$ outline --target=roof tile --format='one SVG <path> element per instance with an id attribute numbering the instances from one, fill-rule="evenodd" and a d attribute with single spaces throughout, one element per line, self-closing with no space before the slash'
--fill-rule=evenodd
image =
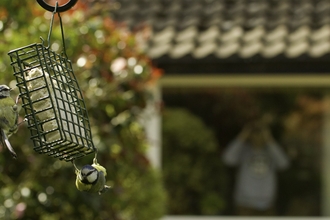
<path id="1" fill-rule="evenodd" d="M 220 32 L 219 28 L 215 25 L 211 26 L 207 29 L 208 30 L 203 31 L 202 30 L 198 36 L 198 40 L 199 42 L 212 41 L 216 39 L 220 34 Z"/>
<path id="2" fill-rule="evenodd" d="M 202 58 L 209 55 L 209 54 L 213 54 L 213 53 L 217 47 L 217 44 L 214 42 L 207 42 L 198 46 L 192 53 L 194 58 L 198 58 L 196 59 Z"/>
<path id="3" fill-rule="evenodd" d="M 321 41 L 311 46 L 310 51 L 309 49 L 309 54 L 310 56 L 315 58 L 320 57 L 328 53 L 330 53 L 330 41 L 328 40 L 323 40 L 325 41 Z"/>
<path id="4" fill-rule="evenodd" d="M 194 43 L 191 41 L 187 42 L 179 43 L 174 46 L 173 47 L 169 53 L 170 57 L 177 59 L 182 57 L 186 55 L 191 53 L 195 47 Z"/>
<path id="5" fill-rule="evenodd" d="M 172 59 L 179 59 L 189 55 L 194 59 L 202 59 L 209 56 L 222 59 L 238 58 L 245 59 L 252 57 L 271 59 L 277 57 L 289 59 L 304 56 L 314 59 L 324 57 L 330 54 L 330 0 L 117 0 L 121 7 L 113 11 L 114 20 L 125 23 L 131 27 L 141 24 L 147 24 L 152 25 L 152 34 L 147 47 L 148 54 L 153 58 L 166 57 Z"/>
<path id="6" fill-rule="evenodd" d="M 286 45 L 283 41 L 280 40 L 267 44 L 262 48 L 261 54 L 266 58 L 271 58 L 275 57 L 280 54 L 285 50 L 286 46 Z"/>

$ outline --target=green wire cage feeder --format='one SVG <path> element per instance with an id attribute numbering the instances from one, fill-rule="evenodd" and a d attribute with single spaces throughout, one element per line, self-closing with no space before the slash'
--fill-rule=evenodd
<path id="1" fill-rule="evenodd" d="M 22 101 L 22 108 L 24 109 L 35 151 L 62 160 L 71 161 L 97 151 L 93 143 L 88 115 L 83 97 L 73 71 L 71 62 L 67 57 L 66 53 L 62 23 L 59 8 L 56 2 L 53 12 L 48 37 L 48 46 L 44 46 L 44 41 L 13 50 L 8 53 L 17 83 Z M 50 39 L 53 23 L 55 13 L 58 13 L 62 33 L 63 47 L 63 52 L 58 54 L 51 50 L 49 46 Z"/>

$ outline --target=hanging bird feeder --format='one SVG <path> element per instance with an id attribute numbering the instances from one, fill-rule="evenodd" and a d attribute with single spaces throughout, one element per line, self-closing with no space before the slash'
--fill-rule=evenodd
<path id="1" fill-rule="evenodd" d="M 57 1 L 55 7 L 50 6 L 42 0 L 36 0 L 45 10 L 52 11 L 52 17 L 49 30 L 47 44 L 41 37 L 42 43 L 35 43 L 18 49 L 12 50 L 8 53 L 17 83 L 22 101 L 22 107 L 25 112 L 32 141 L 36 152 L 67 161 L 71 161 L 97 151 L 93 143 L 88 115 L 82 94 L 72 68 L 72 62 L 67 58 L 66 52 L 63 28 L 60 13 L 69 9 L 78 1 L 73 0 L 64 5 L 59 7 Z M 58 54 L 50 49 L 50 41 L 55 13 L 58 14 L 62 36 L 63 49 L 62 53 Z"/>

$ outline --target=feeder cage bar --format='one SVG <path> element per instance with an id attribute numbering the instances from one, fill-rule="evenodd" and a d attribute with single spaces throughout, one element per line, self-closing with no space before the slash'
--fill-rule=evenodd
<path id="1" fill-rule="evenodd" d="M 61 55 L 56 53 L 49 48 L 40 43 L 37 43 L 13 50 L 8 53 L 17 83 L 22 101 L 22 106 L 28 120 L 28 126 L 34 146 L 35 151 L 61 160 L 70 161 L 79 158 L 96 151 L 93 143 L 88 115 L 83 97 L 77 81 L 73 72 L 71 61 L 68 60 L 65 53 Z"/>

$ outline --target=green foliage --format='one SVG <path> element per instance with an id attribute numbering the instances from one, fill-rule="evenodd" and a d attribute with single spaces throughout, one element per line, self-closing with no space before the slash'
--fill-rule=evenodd
<path id="1" fill-rule="evenodd" d="M 169 198 L 168 207 L 170 214 L 182 214 L 191 215 L 195 214 L 212 215 L 220 214 L 224 209 L 226 204 L 224 200 L 224 182 L 226 178 L 223 174 L 223 165 L 220 159 L 220 153 L 218 152 L 217 141 L 212 131 L 204 125 L 204 123 L 197 117 L 183 109 L 168 109 L 164 112 L 163 123 L 163 165 L 165 185 L 171 197 Z M 221 176 L 216 174 L 221 172 Z"/>
<path id="2" fill-rule="evenodd" d="M 112 186 L 111 190 L 101 196 L 80 192 L 75 188 L 75 174 L 71 163 L 62 162 L 34 152 L 29 137 L 29 132 L 25 126 L 21 126 L 17 134 L 13 135 L 11 141 L 18 155 L 18 161 L 12 161 L 7 149 L 1 148 L 0 161 L 0 200 L 4 202 L 0 206 L 0 219 L 7 219 L 21 218 L 26 219 L 102 219 L 125 220 L 136 219 L 151 220 L 158 219 L 164 214 L 165 194 L 159 172 L 152 167 L 145 155 L 148 145 L 143 127 L 137 121 L 147 102 L 153 100 L 147 88 L 158 76 L 160 72 L 153 68 L 150 61 L 140 50 L 134 35 L 129 32 L 123 27 L 116 26 L 109 17 L 109 12 L 105 13 L 98 7 L 90 7 L 79 1 L 74 10 L 62 13 L 68 57 L 72 60 L 75 72 L 84 96 L 89 113 L 95 146 L 99 149 L 98 162 L 108 170 L 107 184 Z M 0 49 L 1 53 L 0 66 L 0 78 L 3 84 L 15 84 L 7 53 L 11 50 L 37 42 L 41 43 L 40 36 L 47 40 L 50 17 L 50 13 L 45 11 L 34 1 L 11 1 L 6 0 L 0 2 Z M 62 49 L 62 39 L 57 16 L 55 21 L 50 44 L 51 48 L 60 53 Z M 78 166 L 92 162 L 93 154 L 77 161 Z"/>

